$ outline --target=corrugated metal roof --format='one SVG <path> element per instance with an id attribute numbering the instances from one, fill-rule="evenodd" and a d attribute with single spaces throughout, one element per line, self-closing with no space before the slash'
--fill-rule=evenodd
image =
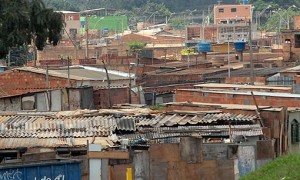
<path id="1" fill-rule="evenodd" d="M 70 71 L 71 76 L 82 77 L 86 79 L 95 80 L 107 80 L 107 77 L 105 72 L 102 72 L 88 69 L 78 68 L 71 68 Z M 126 77 L 114 74 L 109 74 L 110 81 L 111 80 L 115 80 L 128 79 L 128 77 Z M 60 69 L 62 70 L 56 69 L 58 70 L 52 70 L 58 73 L 65 74 L 66 76 L 68 72 L 67 69 Z"/>
<path id="2" fill-rule="evenodd" d="M 226 90 L 228 91 L 222 90 L 211 90 L 193 89 L 181 89 L 179 90 L 188 91 L 198 92 L 209 93 L 225 94 L 242 95 L 252 95 L 250 91 L 246 92 L 238 91 L 234 91 Z M 253 94 L 256 96 L 263 96 L 278 97 L 295 98 L 300 98 L 300 94 L 285 93 L 275 92 L 269 92 L 257 91 L 253 91 Z"/>
<path id="3" fill-rule="evenodd" d="M 284 68 L 258 68 L 254 69 L 254 72 L 253 72 L 256 77 L 263 77 L 270 76 L 276 74 L 282 70 Z M 242 68 L 244 69 L 240 69 L 231 71 L 231 77 L 249 77 L 251 73 L 251 69 L 249 68 Z M 228 73 L 227 72 L 223 72 L 216 75 L 207 76 L 206 78 L 207 80 L 214 79 L 222 79 L 228 77 Z"/>
<path id="4" fill-rule="evenodd" d="M 40 74 L 46 74 L 46 69 L 37 68 L 33 67 L 21 67 L 17 68 L 12 69 L 14 70 L 26 71 Z M 51 70 L 48 71 L 49 76 L 51 76 L 63 78 L 68 78 L 68 75 L 66 73 L 62 73 Z M 93 80 L 93 78 L 79 77 L 81 76 L 70 75 L 70 79 L 79 80 Z"/>
<path id="5" fill-rule="evenodd" d="M 257 119 L 256 115 L 239 114 L 221 113 L 215 113 L 211 114 L 207 113 L 209 114 L 188 115 L 188 114 L 183 115 L 179 114 L 167 115 L 169 114 L 162 115 L 153 119 L 148 119 L 143 121 L 139 121 L 136 126 L 150 126 L 154 127 L 169 126 L 180 125 L 180 126 L 188 124 L 194 125 L 199 124 L 210 123 L 218 121 L 248 121 L 253 122 Z"/>
<path id="6" fill-rule="evenodd" d="M 284 87 L 272 86 L 266 85 L 262 86 L 256 85 L 235 84 L 231 84 L 213 83 L 208 83 L 204 84 L 200 84 L 194 85 L 194 87 L 201 88 L 227 88 L 244 89 L 259 89 L 276 90 L 289 90 L 293 88 L 289 87 Z"/>
<path id="7" fill-rule="evenodd" d="M 98 68 L 93 69 L 87 67 L 81 66 L 74 66 L 74 68 L 73 69 L 71 65 L 70 70 L 70 79 L 77 80 L 106 80 L 107 78 L 105 71 L 95 70 Z M 68 73 L 67 69 L 57 69 L 55 70 L 48 70 L 49 77 L 50 76 L 51 76 L 63 78 L 68 78 Z M 22 67 L 13 69 L 14 70 L 26 71 L 36 73 L 42 74 L 46 74 L 46 69 L 30 67 Z M 124 76 L 122 73 L 116 74 L 116 72 L 112 72 L 108 71 L 110 79 L 111 80 L 115 80 L 128 79 L 128 76 Z"/>

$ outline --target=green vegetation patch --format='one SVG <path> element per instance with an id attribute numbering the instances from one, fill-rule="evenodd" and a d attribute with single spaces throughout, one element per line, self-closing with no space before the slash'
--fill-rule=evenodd
<path id="1" fill-rule="evenodd" d="M 264 166 L 257 170 L 241 178 L 241 180 L 299 180 L 300 178 L 300 154 L 291 154 L 283 156 L 282 156 L 270 162 Z"/>

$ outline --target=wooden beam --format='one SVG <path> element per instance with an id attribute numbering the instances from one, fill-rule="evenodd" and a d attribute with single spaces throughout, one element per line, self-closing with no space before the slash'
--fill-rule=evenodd
<path id="1" fill-rule="evenodd" d="M 129 159 L 129 152 L 121 151 L 108 151 L 106 152 L 88 152 L 88 158 L 91 159 Z"/>

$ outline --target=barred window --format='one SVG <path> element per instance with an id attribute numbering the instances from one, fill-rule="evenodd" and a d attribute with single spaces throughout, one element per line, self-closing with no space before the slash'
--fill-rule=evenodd
<path id="1" fill-rule="evenodd" d="M 294 144 L 298 142 L 299 142 L 299 125 L 298 121 L 294 119 L 291 124 L 291 140 L 292 144 Z"/>

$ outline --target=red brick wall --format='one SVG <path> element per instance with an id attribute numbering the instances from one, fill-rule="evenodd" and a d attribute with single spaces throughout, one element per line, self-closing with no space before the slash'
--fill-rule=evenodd
<path id="1" fill-rule="evenodd" d="M 31 91 L 27 89 L 42 89 L 46 88 L 46 76 L 43 74 L 31 73 L 31 72 L 15 70 L 11 70 L 0 74 L 0 87 L 4 90 L 10 94 L 21 93 L 25 93 Z M 67 79 L 53 77 L 49 76 L 49 84 L 50 88 L 63 87 L 67 87 Z M 75 80 L 71 80 L 71 85 L 75 84 Z"/>
<path id="2" fill-rule="evenodd" d="M 298 84 L 296 85 L 300 84 L 300 76 L 294 76 L 294 80 L 295 84 Z"/>
<path id="3" fill-rule="evenodd" d="M 175 74 L 167 75 L 162 75 L 158 74 L 156 75 L 150 75 L 146 76 L 143 80 L 143 83 L 145 83 L 145 86 L 163 85 L 170 84 L 176 84 L 188 82 L 192 82 L 201 81 L 202 79 L 202 75 L 200 74 L 192 74 L 174 75 Z"/>
<path id="4" fill-rule="evenodd" d="M 175 96 L 175 100 L 176 102 L 180 102 L 189 101 L 194 102 L 211 103 L 228 104 L 255 105 L 255 104 L 251 95 L 240 95 L 234 94 L 236 95 L 228 94 L 213 93 L 198 91 L 199 92 L 194 91 L 182 90 L 177 90 Z M 297 98 L 280 97 L 264 96 L 255 96 L 258 105 L 263 106 L 276 106 L 299 107 L 300 105 L 300 100 Z"/>
<path id="5" fill-rule="evenodd" d="M 251 21 L 252 17 L 251 10 L 251 5 L 239 5 L 235 4 L 237 5 L 215 5 L 214 8 L 214 24 L 220 23 L 219 22 L 220 20 L 233 19 L 238 19 L 238 20 L 242 19 L 246 21 L 250 19 Z M 236 8 L 236 12 L 231 12 L 231 8 Z M 224 9 L 224 12 L 219 12 L 220 7 Z"/>
<path id="6" fill-rule="evenodd" d="M 151 42 L 153 38 L 149 37 L 136 34 L 128 34 L 130 35 L 125 35 L 121 37 L 120 41 L 123 42 L 136 41 Z"/>
<path id="7" fill-rule="evenodd" d="M 238 83 L 249 83 L 251 82 L 251 78 L 249 77 L 232 77 L 230 78 L 225 78 L 225 83 L 233 84 Z M 264 77 L 255 77 L 254 80 L 255 83 L 260 84 L 266 84 L 266 78 Z"/>
<path id="8" fill-rule="evenodd" d="M 294 15 L 294 29 L 300 29 L 300 15 L 296 15 L 295 17 Z"/>

